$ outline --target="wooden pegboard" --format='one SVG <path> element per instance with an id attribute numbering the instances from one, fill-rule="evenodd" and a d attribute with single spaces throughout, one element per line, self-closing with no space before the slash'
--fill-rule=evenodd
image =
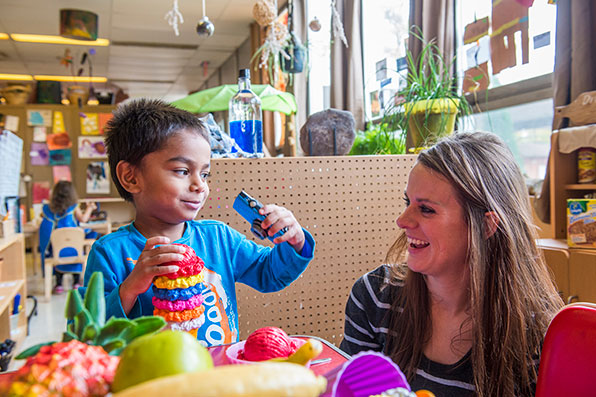
<path id="1" fill-rule="evenodd" d="M 240 340 L 244 339 L 257 328 L 273 325 L 283 328 L 288 334 L 316 335 L 338 345 L 343 337 L 344 311 L 351 287 L 358 277 L 380 265 L 389 247 L 396 238 L 398 231 L 395 220 L 404 207 L 402 198 L 409 172 L 416 159 L 414 155 L 358 156 L 279 158 L 253 160 L 245 159 L 213 159 L 212 166 L 211 193 L 205 206 L 199 213 L 199 218 L 221 220 L 260 244 L 272 245 L 268 240 L 259 240 L 252 235 L 248 224 L 232 207 L 233 201 L 242 189 L 263 203 L 273 203 L 290 209 L 304 228 L 310 231 L 316 242 L 315 257 L 303 275 L 289 287 L 277 293 L 262 294 L 242 284 L 237 284 Z"/>

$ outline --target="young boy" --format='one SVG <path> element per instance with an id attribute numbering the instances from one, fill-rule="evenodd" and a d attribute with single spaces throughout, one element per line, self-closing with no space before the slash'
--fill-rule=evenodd
<path id="1" fill-rule="evenodd" d="M 106 319 L 112 316 L 134 318 L 153 313 L 151 285 L 154 277 L 177 271 L 179 267 L 161 264 L 182 260 L 183 248 L 169 243 L 188 244 L 205 263 L 205 322 L 198 331 L 197 338 L 210 346 L 238 341 L 237 312 L 235 282 L 242 282 L 262 292 L 278 291 L 292 283 L 305 269 L 313 257 L 315 244 L 311 235 L 302 228 L 289 210 L 275 205 L 265 205 L 261 211 L 263 215 L 268 214 L 262 225 L 272 236 L 286 226 L 287 232 L 275 239 L 273 248 L 258 245 L 224 223 L 212 220 L 193 220 L 207 199 L 209 192 L 207 181 L 210 174 L 210 148 L 208 130 L 196 116 L 156 100 L 135 100 L 117 109 L 107 128 L 106 146 L 112 178 L 121 196 L 134 204 L 136 214 L 134 222 L 98 240 L 89 254 L 84 281 L 86 287 L 93 271 L 103 272 L 106 297 Z"/>

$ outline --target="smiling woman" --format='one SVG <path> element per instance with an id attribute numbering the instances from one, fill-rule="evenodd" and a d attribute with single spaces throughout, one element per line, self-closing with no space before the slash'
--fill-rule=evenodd
<path id="1" fill-rule="evenodd" d="M 346 307 L 345 337 L 340 347 L 350 354 L 371 349 L 388 354 L 404 371 L 413 390 L 427 389 L 441 396 L 534 396 L 542 339 L 550 321 L 562 304 L 535 243 L 536 236 L 523 177 L 510 151 L 501 139 L 490 133 L 460 133 L 445 139 L 421 153 L 409 177 L 405 198 L 407 206 L 396 222 L 403 231 L 387 256 L 387 264 L 361 277 L 354 286 Z"/>

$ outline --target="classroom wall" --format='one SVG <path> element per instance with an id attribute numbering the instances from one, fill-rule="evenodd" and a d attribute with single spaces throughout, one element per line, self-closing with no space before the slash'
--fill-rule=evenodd
<path id="1" fill-rule="evenodd" d="M 27 208 L 31 208 L 33 203 L 33 186 L 34 182 L 48 181 L 51 189 L 54 183 L 53 165 L 33 165 L 30 153 L 33 140 L 34 127 L 28 121 L 28 111 L 50 111 L 53 117 L 54 112 L 62 112 L 65 130 L 69 137 L 71 142 L 70 152 L 71 160 L 69 167 L 72 179 L 78 194 L 79 198 L 108 199 L 115 203 L 120 201 L 123 206 L 115 187 L 109 176 L 109 193 L 93 193 L 87 191 L 87 167 L 92 162 L 105 162 L 107 170 L 107 158 L 85 159 L 79 158 L 78 143 L 78 138 L 82 136 L 80 119 L 82 114 L 110 114 L 116 106 L 110 105 L 101 105 L 77 107 L 68 105 L 32 104 L 24 105 L 6 105 L 0 106 L 0 114 L 18 116 L 18 128 L 14 132 L 23 139 L 23 150 L 22 173 L 32 176 L 32 181 L 25 184 L 27 196 L 23 200 Z M 47 135 L 54 133 L 52 126 L 46 126 Z"/>

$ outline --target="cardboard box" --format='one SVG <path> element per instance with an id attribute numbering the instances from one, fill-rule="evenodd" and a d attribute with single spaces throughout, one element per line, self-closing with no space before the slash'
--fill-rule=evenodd
<path id="1" fill-rule="evenodd" d="M 567 240 L 569 247 L 596 249 L 596 199 L 567 199 Z"/>
<path id="2" fill-rule="evenodd" d="M 4 221 L 0 221 L 0 238 L 5 238 L 15 234 L 15 224 L 13 219 L 9 219 Z"/>

